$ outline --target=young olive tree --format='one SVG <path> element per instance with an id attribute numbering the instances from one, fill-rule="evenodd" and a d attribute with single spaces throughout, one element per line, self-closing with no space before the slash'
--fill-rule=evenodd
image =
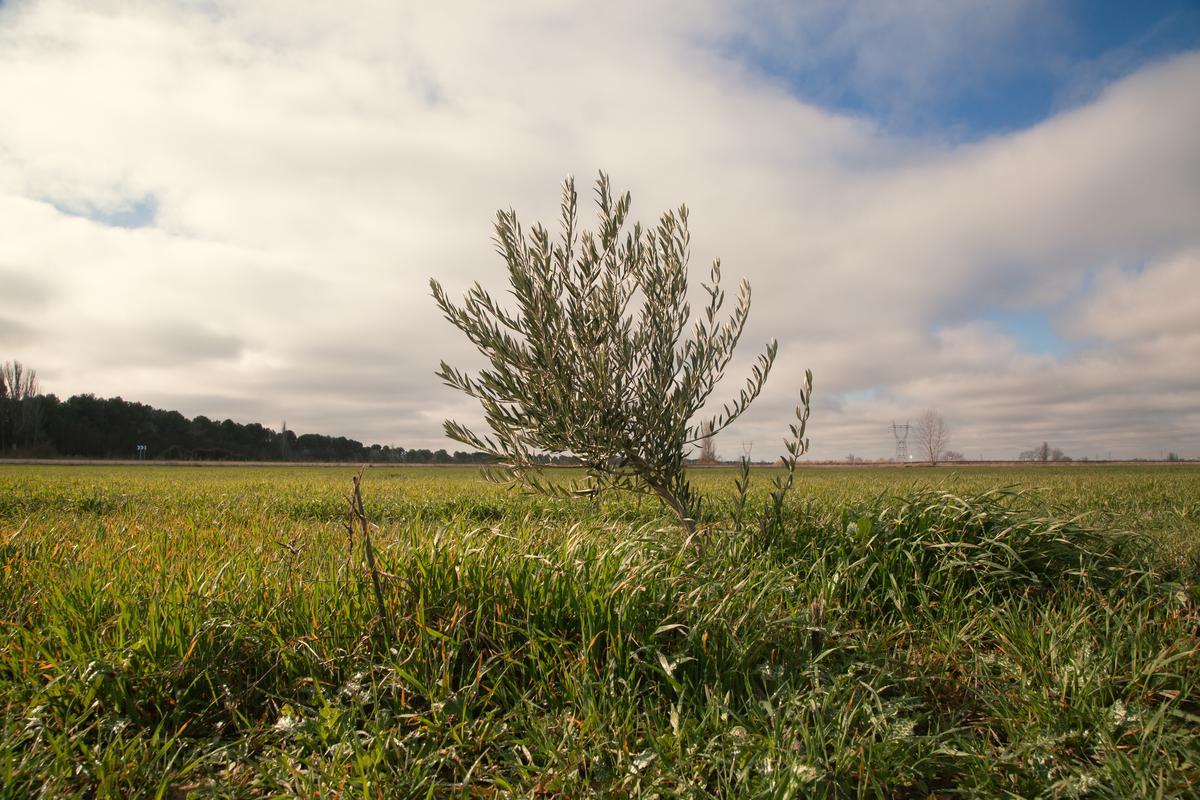
<path id="1" fill-rule="evenodd" d="M 685 460 L 697 443 L 731 425 L 760 393 L 778 352 L 773 340 L 758 357 L 742 389 L 718 414 L 695 420 L 726 371 L 750 312 L 750 286 L 742 280 L 732 313 L 720 319 L 726 296 L 720 285 L 720 262 L 714 261 L 703 289 L 704 308 L 694 321 L 688 299 L 689 236 L 687 207 L 664 213 L 655 229 L 625 228 L 631 201 L 627 192 L 614 199 L 607 176 L 601 172 L 594 191 L 600 215 L 596 231 L 579 231 L 575 183 L 570 177 L 563 183 L 559 235 L 555 238 L 539 223 L 526 234 L 513 210 L 497 212 L 494 242 L 507 264 L 509 284 L 517 308 L 507 310 L 476 282 L 458 306 L 450 301 L 438 280 L 431 280 L 432 294 L 447 320 L 460 329 L 488 360 L 488 367 L 472 377 L 442 362 L 438 374 L 445 383 L 479 400 L 491 433 L 481 435 L 450 419 L 444 423 L 448 437 L 491 455 L 500 464 L 492 477 L 543 492 L 621 490 L 656 495 L 690 531 L 701 514 L 701 499 L 686 479 Z M 562 491 L 539 477 L 539 454 L 567 454 L 578 458 L 589 472 L 588 484 Z"/>

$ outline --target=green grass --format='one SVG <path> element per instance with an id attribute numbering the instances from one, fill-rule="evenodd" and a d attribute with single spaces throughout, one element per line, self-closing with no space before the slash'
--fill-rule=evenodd
<path id="1" fill-rule="evenodd" d="M 733 531 L 713 525 L 687 540 L 651 500 L 557 501 L 509 494 L 480 481 L 474 469 L 371 469 L 363 492 L 383 572 L 391 641 L 379 625 L 361 551 L 343 529 L 351 469 L 0 467 L 0 797 L 571 797 L 584 795 L 686 797 L 1174 797 L 1200 794 L 1200 470 L 1185 466 L 1004 469 L 802 469 L 781 526 Z M 732 470 L 704 470 L 695 476 L 715 514 L 732 499 Z M 751 511 L 763 506 L 769 481 L 756 473 Z"/>

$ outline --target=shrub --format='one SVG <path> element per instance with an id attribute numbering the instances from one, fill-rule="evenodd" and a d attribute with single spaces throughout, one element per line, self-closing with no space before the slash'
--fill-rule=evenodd
<path id="1" fill-rule="evenodd" d="M 572 454 L 586 467 L 590 480 L 572 491 L 593 492 L 608 488 L 656 495 L 690 531 L 700 514 L 702 502 L 685 477 L 685 459 L 698 441 L 731 425 L 760 393 L 775 358 L 778 344 L 772 340 L 758 357 L 742 390 L 715 415 L 693 422 L 724 375 L 750 312 L 750 284 L 742 280 L 732 314 L 720 320 L 724 300 L 719 259 L 713 262 L 704 290 L 707 301 L 694 321 L 687 298 L 689 246 L 687 207 L 663 213 L 656 228 L 624 230 L 631 199 L 627 192 L 614 199 L 607 176 L 601 173 L 595 191 L 599 214 L 597 231 L 578 233 L 577 196 L 572 178 L 563 182 L 559 238 L 553 239 L 540 223 L 526 235 L 512 210 L 497 213 L 494 241 L 507 264 L 510 290 L 518 305 L 514 312 L 502 307 L 476 282 L 459 307 L 451 303 L 439 282 L 431 279 L 432 294 L 447 319 L 464 333 L 490 363 L 475 377 L 442 363 L 438 375 L 451 386 L 479 400 L 491 433 L 483 436 L 450 419 L 445 422 L 447 436 L 494 457 L 501 467 L 493 476 L 540 491 L 557 491 L 539 476 L 538 454 Z"/>

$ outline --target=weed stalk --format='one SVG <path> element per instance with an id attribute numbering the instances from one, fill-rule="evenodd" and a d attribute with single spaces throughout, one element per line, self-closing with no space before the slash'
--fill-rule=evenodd
<path id="1" fill-rule="evenodd" d="M 350 499 L 350 523 L 351 531 L 356 524 L 361 530 L 364 543 L 365 558 L 372 580 L 379 621 L 383 629 L 386 642 L 390 648 L 391 642 L 391 633 L 383 597 L 379 572 L 376 564 L 370 532 L 370 526 L 365 513 L 361 492 L 362 470 L 353 477 L 353 492 Z"/>

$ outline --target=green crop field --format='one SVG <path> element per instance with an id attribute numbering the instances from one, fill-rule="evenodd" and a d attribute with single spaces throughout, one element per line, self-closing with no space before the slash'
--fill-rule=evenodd
<path id="1" fill-rule="evenodd" d="M 744 527 L 710 524 L 688 539 L 654 501 L 622 497 L 560 501 L 512 494 L 481 481 L 475 469 L 369 469 L 362 480 L 387 614 L 380 619 L 360 539 L 346 534 L 350 468 L 0 467 L 0 797 L 782 797 L 1171 797 L 1200 795 L 1200 468 L 1185 466 L 961 469 L 801 469 L 780 525 L 760 526 L 770 471 L 756 471 Z M 734 470 L 703 470 L 696 477 L 714 519 L 726 518 Z"/>

